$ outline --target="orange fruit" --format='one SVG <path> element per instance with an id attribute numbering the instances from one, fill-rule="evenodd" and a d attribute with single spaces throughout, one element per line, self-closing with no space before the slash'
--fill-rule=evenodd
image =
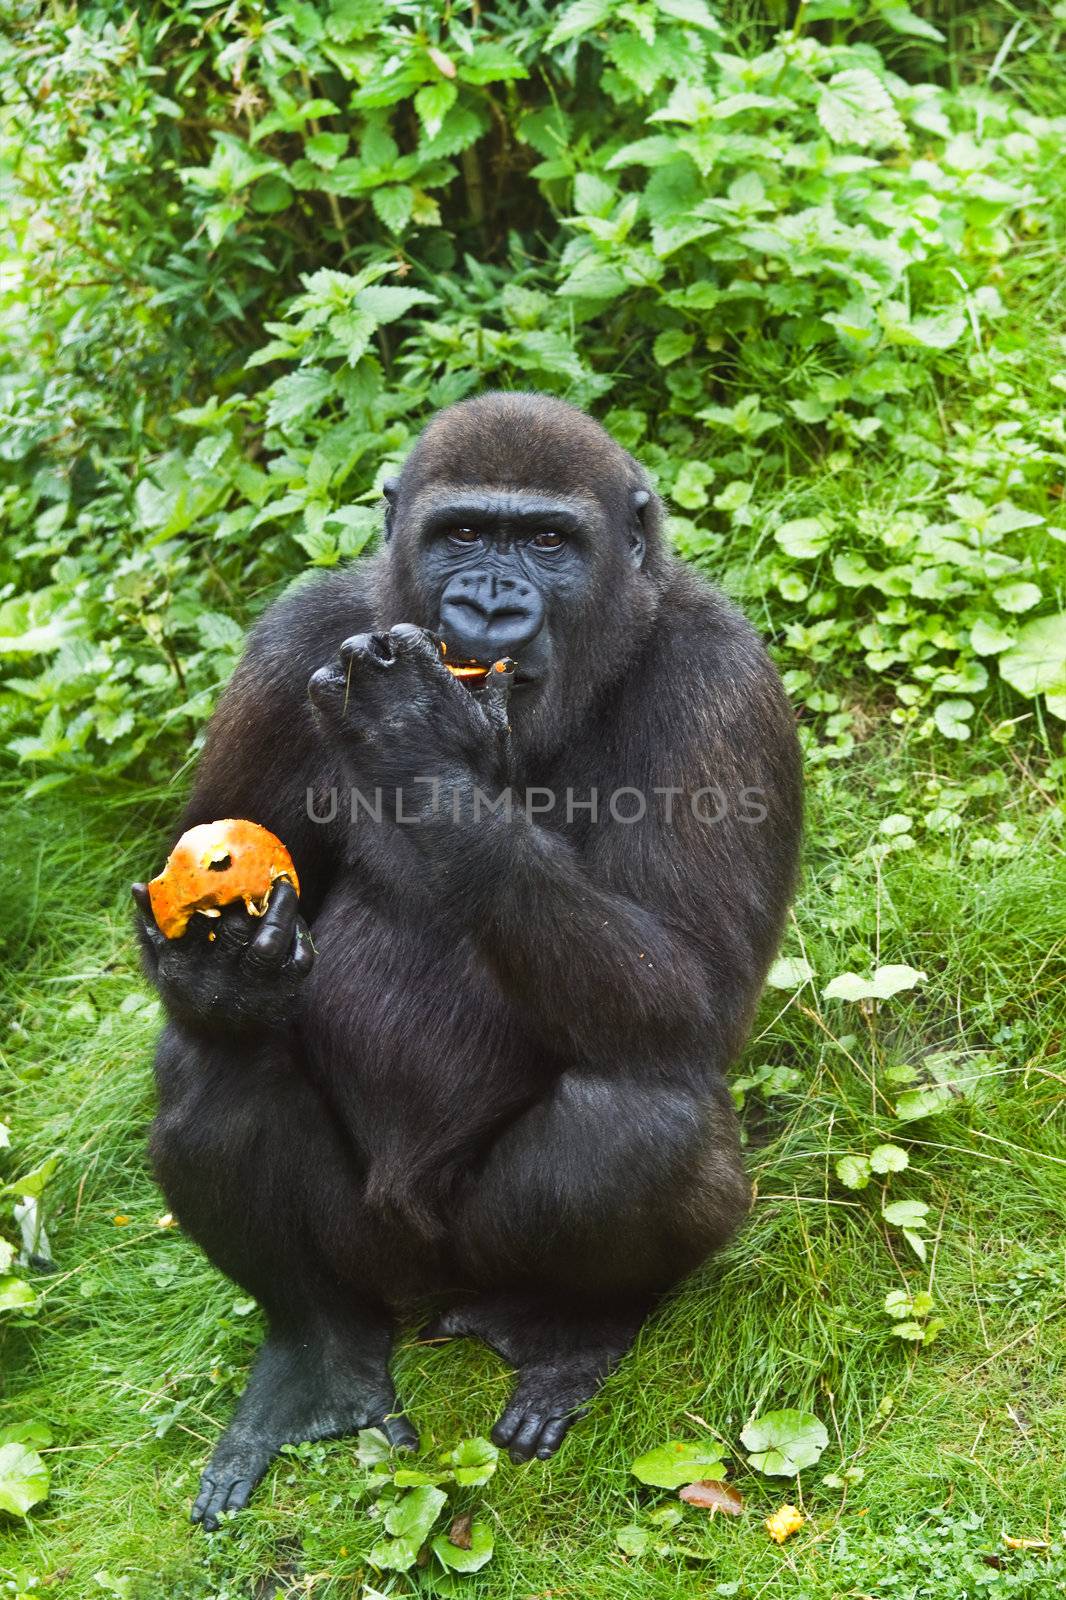
<path id="1" fill-rule="evenodd" d="M 249 820 L 224 819 L 196 826 L 182 835 L 172 850 L 161 873 L 148 883 L 149 900 L 158 927 L 169 940 L 183 937 L 191 917 L 198 912 L 214 918 L 220 915 L 222 907 L 242 900 L 252 916 L 264 913 L 275 880 L 286 877 L 299 894 L 299 883 L 295 867 L 285 846 L 268 830 Z"/>

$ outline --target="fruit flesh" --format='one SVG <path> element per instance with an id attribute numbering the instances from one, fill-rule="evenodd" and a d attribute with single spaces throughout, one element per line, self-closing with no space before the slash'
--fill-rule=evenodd
<path id="1" fill-rule="evenodd" d="M 147 884 L 152 913 L 162 933 L 169 939 L 182 938 L 193 915 L 219 916 L 223 907 L 242 900 L 252 916 L 264 913 L 275 880 L 287 877 L 299 894 L 299 883 L 294 864 L 284 845 L 268 830 L 248 820 L 230 818 L 196 826 L 180 836 L 161 872 Z"/>

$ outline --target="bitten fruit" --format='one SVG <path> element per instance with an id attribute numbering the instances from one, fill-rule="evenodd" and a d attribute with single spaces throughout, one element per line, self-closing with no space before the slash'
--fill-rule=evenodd
<path id="1" fill-rule="evenodd" d="M 194 827 L 182 835 L 172 850 L 161 873 L 148 883 L 148 894 L 155 921 L 167 939 L 182 938 L 194 913 L 217 918 L 223 907 L 242 900 L 250 914 L 259 916 L 265 911 L 275 880 L 286 877 L 299 894 L 299 881 L 290 855 L 279 839 L 262 826 L 244 819 L 224 819 Z"/>

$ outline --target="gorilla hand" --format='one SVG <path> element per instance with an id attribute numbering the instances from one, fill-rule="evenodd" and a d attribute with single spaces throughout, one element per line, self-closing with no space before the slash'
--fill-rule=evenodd
<path id="1" fill-rule="evenodd" d="M 492 798 L 507 784 L 510 751 L 506 708 L 516 664 L 508 659 L 495 663 L 479 693 L 472 693 L 447 671 L 433 635 L 411 624 L 398 624 L 386 632 L 352 635 L 342 644 L 337 664 L 319 669 L 309 680 L 309 693 L 321 725 L 338 744 L 346 766 L 368 805 L 375 807 L 380 794 L 383 812 L 399 821 L 428 821 L 438 815 L 474 816 L 477 792 Z"/>
<path id="2" fill-rule="evenodd" d="M 315 960 L 308 926 L 297 913 L 297 893 L 287 880 L 279 880 L 273 890 L 264 916 L 252 917 L 240 904 L 225 908 L 218 919 L 194 915 L 183 937 L 167 940 L 156 925 L 145 884 L 131 886 L 139 914 L 145 958 L 169 1013 L 178 1020 L 223 1032 L 279 1030 L 295 1020 L 299 1010 L 301 987 Z"/>

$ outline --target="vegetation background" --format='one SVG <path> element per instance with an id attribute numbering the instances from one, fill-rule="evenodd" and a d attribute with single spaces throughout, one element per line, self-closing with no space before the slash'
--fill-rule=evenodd
<path id="1" fill-rule="evenodd" d="M 1066 4 L 956 0 L 541 0 L 27 3 L 0 4 L 0 643 L 2 1055 L 0 1059 L 0 1594 L 164 1600 L 404 1595 L 958 1599 L 1066 1594 L 1062 1485 L 1066 1360 L 1063 725 L 1066 714 L 1066 268 Z M 544 388 L 587 406 L 651 469 L 669 506 L 675 547 L 738 598 L 771 640 L 797 709 L 810 780 L 805 886 L 755 1036 L 736 1078 L 759 1200 L 747 1233 L 668 1305 L 555 1462 L 468 1471 L 444 1513 L 474 1509 L 496 1549 L 480 1573 L 381 1559 L 381 1514 L 415 1502 L 349 1442 L 299 1449 L 273 1470 L 248 1512 L 210 1539 L 184 1522 L 192 1486 L 258 1340 L 258 1316 L 165 1219 L 143 1158 L 157 1005 L 138 977 L 127 921 L 127 882 L 155 868 L 207 716 L 253 617 L 304 570 L 356 557 L 376 539 L 380 485 L 432 410 L 484 386 Z M 490 1425 L 508 1378 L 487 1352 L 408 1340 L 401 1378 L 431 1455 Z M 743 1514 L 715 1516 L 631 1475 L 632 1460 L 673 1438 L 700 1446 L 746 1499 Z M 827 1439 L 797 1474 L 775 1476 L 741 1433 L 754 1415 L 786 1409 L 821 1419 Z M 786 1499 L 801 1507 L 805 1526 L 779 1548 L 763 1522 Z"/>

